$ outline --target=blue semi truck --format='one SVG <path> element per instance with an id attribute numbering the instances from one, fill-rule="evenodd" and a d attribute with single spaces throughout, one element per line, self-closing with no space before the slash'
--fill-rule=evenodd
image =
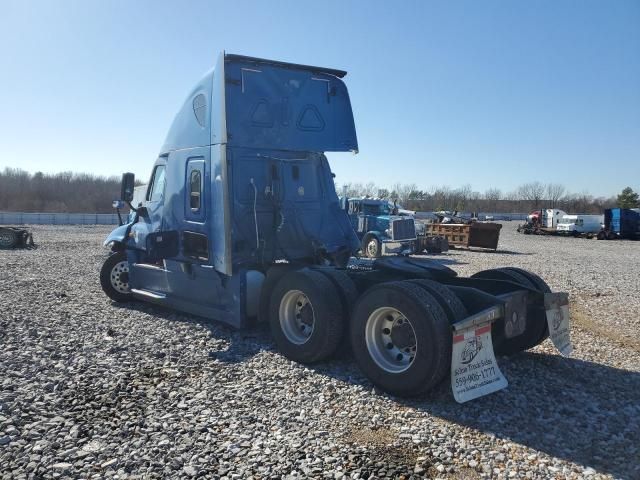
<path id="1" fill-rule="evenodd" d="M 431 389 L 451 371 L 456 338 L 465 338 L 477 325 L 489 326 L 491 343 L 498 354 L 512 354 L 540 344 L 548 335 L 546 305 L 565 301 L 562 293 L 552 293 L 544 281 L 532 273 L 512 268 L 487 270 L 465 279 L 448 267 L 426 259 L 391 256 L 354 266 L 352 258 L 362 246 L 347 213 L 340 205 L 325 152 L 359 151 L 344 71 L 222 53 L 215 67 L 192 88 L 177 114 L 153 166 L 143 202 L 133 206 L 134 174 L 123 174 L 121 197 L 135 213 L 104 240 L 111 252 L 101 268 L 100 281 L 105 294 L 116 302 L 146 301 L 226 323 L 240 329 L 256 321 L 268 322 L 278 349 L 289 359 L 304 363 L 322 362 L 349 344 L 362 371 L 380 388 L 399 395 L 415 395 Z"/>
<path id="2" fill-rule="evenodd" d="M 395 207 L 385 199 L 361 198 L 345 198 L 341 199 L 348 214 L 351 224 L 361 243 L 361 251 L 364 256 L 372 258 L 378 258 L 387 253 L 411 254 L 415 252 L 417 238 L 415 220 L 411 217 L 398 215 Z"/>
<path id="3" fill-rule="evenodd" d="M 604 225 L 597 235 L 597 240 L 632 239 L 640 239 L 640 209 L 612 208 L 614 209 L 605 209 L 604 214 Z"/>

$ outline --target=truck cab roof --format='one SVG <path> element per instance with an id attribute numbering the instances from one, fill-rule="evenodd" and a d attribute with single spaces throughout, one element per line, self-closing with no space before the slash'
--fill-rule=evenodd
<path id="1" fill-rule="evenodd" d="M 222 53 L 219 57 L 215 68 L 206 73 L 189 93 L 173 122 L 160 153 L 165 155 L 174 150 L 218 144 L 234 146 L 316 152 L 339 151 L 359 151 L 349 95 L 342 79 L 347 73 L 342 70 Z"/>

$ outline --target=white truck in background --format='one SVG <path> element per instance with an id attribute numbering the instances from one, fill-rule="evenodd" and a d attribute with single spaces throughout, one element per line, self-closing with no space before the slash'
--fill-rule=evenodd
<path id="1" fill-rule="evenodd" d="M 604 220 L 604 215 L 593 215 L 572 214 L 568 215 L 564 215 L 558 223 L 556 228 L 558 233 L 565 234 L 570 234 L 574 236 L 578 236 L 583 235 L 592 236 L 598 233 L 603 228 Z"/>
<path id="2" fill-rule="evenodd" d="M 551 229 L 555 229 L 558 224 L 563 217 L 567 215 L 565 211 L 558 209 L 544 209 L 540 210 L 534 210 L 528 215 L 527 220 L 532 223 L 537 223 L 539 227 Z"/>

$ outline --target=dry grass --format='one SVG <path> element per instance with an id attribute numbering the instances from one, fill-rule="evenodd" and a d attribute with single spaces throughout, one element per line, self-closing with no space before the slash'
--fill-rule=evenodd
<path id="1" fill-rule="evenodd" d="M 571 302 L 570 308 L 572 321 L 576 326 L 606 339 L 623 347 L 628 348 L 640 354 L 640 341 L 638 338 L 629 336 L 609 326 L 605 323 L 599 321 L 584 311 L 580 305 L 575 302 Z"/>

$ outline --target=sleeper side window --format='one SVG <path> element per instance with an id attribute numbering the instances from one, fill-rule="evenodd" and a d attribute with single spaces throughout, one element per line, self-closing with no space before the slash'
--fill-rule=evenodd
<path id="1" fill-rule="evenodd" d="M 198 212 L 201 207 L 202 185 L 202 175 L 200 170 L 192 170 L 190 175 L 189 188 L 189 199 L 190 207 L 193 212 Z"/>
<path id="2" fill-rule="evenodd" d="M 166 165 L 157 165 L 154 170 L 149 188 L 147 192 L 147 201 L 155 202 L 160 201 L 163 199 L 166 177 L 165 178 Z"/>

